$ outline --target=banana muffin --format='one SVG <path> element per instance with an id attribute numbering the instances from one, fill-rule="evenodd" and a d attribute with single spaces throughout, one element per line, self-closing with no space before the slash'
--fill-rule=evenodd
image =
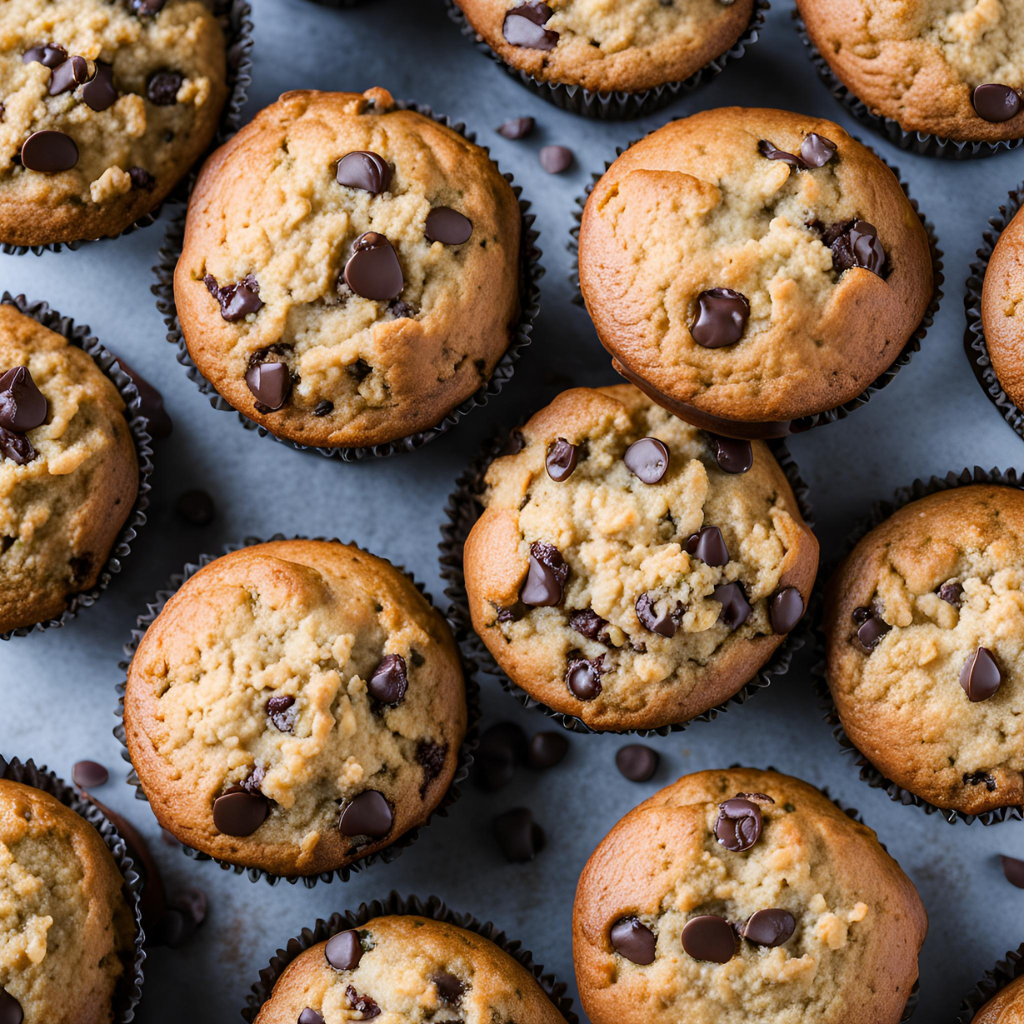
<path id="1" fill-rule="evenodd" d="M 971 1024 L 1020 1024 L 1024 1019 L 1024 975 L 1022 975 L 999 992 L 981 1008 L 973 1019 Z"/>
<path id="2" fill-rule="evenodd" d="M 928 235 L 891 169 L 831 121 L 776 110 L 724 108 L 699 113 L 661 128 L 624 152 L 605 172 L 586 202 L 579 238 L 580 286 L 599 338 L 614 357 L 616 369 L 669 410 L 703 428 L 736 437 L 781 437 L 807 424 L 793 423 L 853 400 L 892 365 L 921 322 L 932 300 L 934 283 Z"/>
<path id="3" fill-rule="evenodd" d="M 454 925 L 418 916 L 386 916 L 373 919 L 357 931 L 343 931 L 301 953 L 286 969 L 257 1016 L 254 1024 L 340 1024 L 352 1020 L 367 1020 L 380 1016 L 386 1021 L 405 1021 L 411 1024 L 493 1024 L 512 1020 L 518 1024 L 564 1024 L 564 1019 L 529 971 L 491 941 Z"/>
<path id="4" fill-rule="evenodd" d="M 93 588 L 135 500 L 140 482 L 135 444 L 125 417 L 125 405 L 116 387 L 87 353 L 5 302 L 0 305 L 0 633 L 56 617 L 64 611 L 72 594 Z"/>
<path id="5" fill-rule="evenodd" d="M 551 0 L 547 3 L 528 0 L 455 0 L 474 30 L 508 66 L 544 82 L 583 87 L 594 92 L 637 92 L 684 80 L 732 48 L 750 24 L 756 0 L 621 0 L 613 4 L 599 0 Z"/>
<path id="6" fill-rule="evenodd" d="M 522 427 L 523 450 L 495 460 L 487 471 L 482 513 L 464 545 L 465 578 L 473 626 L 509 678 L 536 700 L 597 730 L 655 729 L 689 720 L 732 697 L 756 674 L 802 617 L 818 566 L 818 544 L 803 520 L 789 482 L 766 445 L 710 437 L 668 413 L 628 384 L 599 389 L 575 389 L 565 392 Z"/>
<path id="7" fill-rule="evenodd" d="M 17 782 L 0 779 L 0 1020 L 30 1024 L 106 1024 L 113 1020 L 113 1000 L 116 987 L 132 957 L 135 929 L 132 913 L 123 893 L 123 879 L 109 850 L 92 825 L 48 794 Z"/>
<path id="8" fill-rule="evenodd" d="M 898 1024 L 918 976 L 918 955 L 927 931 L 927 916 L 915 888 L 868 827 L 850 818 L 819 791 L 800 780 L 774 772 L 737 768 L 686 775 L 628 813 L 598 846 L 580 877 L 573 914 L 574 963 L 583 1007 L 592 1024 L 853 1024 Z"/>
<path id="9" fill-rule="evenodd" d="M 125 740 L 144 792 L 162 826 L 188 846 L 227 862 L 292 877 L 330 872 L 389 845 L 427 820 L 450 787 L 467 724 L 466 689 L 458 652 L 446 623 L 409 579 L 387 561 L 339 542 L 297 540 L 262 543 L 218 558 L 187 580 L 149 626 L 129 666 L 124 711 Z"/>
<path id="10" fill-rule="evenodd" d="M 156 207 L 212 142 L 227 95 L 225 41 L 221 26 L 204 0 L 7 0 L 0 11 L 0 243 L 31 246 L 116 235 Z"/>
<path id="11" fill-rule="evenodd" d="M 1024 211 L 1018 211 L 1001 233 L 986 267 L 982 291 L 981 319 L 986 349 L 999 385 L 1017 407 L 1024 410 L 1024 215 Z"/>
<path id="12" fill-rule="evenodd" d="M 1024 491 L 1006 486 L 975 484 L 938 492 L 904 506 L 860 540 L 829 582 L 823 626 L 826 639 L 828 682 L 844 729 L 860 752 L 885 775 L 910 792 L 939 807 L 972 814 L 1024 803 L 1024 673 Z"/>
<path id="13" fill-rule="evenodd" d="M 1024 0 L 910 0 L 895 4 L 887 0 L 796 0 L 810 38 L 839 81 L 875 114 L 897 121 L 904 132 L 930 134 L 957 141 L 994 143 L 1024 137 L 1024 105 L 1020 102 L 1024 81 Z"/>
<path id="14" fill-rule="evenodd" d="M 206 162 L 190 201 L 183 248 L 174 277 L 174 297 L 188 353 L 204 376 L 233 407 L 280 438 L 318 447 L 373 446 L 432 427 L 487 381 L 508 346 L 518 320 L 521 217 L 515 193 L 484 150 L 426 115 L 398 108 L 386 90 L 372 89 L 363 94 L 292 91 L 264 110 Z"/>

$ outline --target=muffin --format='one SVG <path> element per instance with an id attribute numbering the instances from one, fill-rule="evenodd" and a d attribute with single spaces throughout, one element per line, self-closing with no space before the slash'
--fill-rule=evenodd
<path id="1" fill-rule="evenodd" d="M 777 110 L 723 108 L 699 113 L 661 128 L 624 152 L 598 181 L 585 205 L 579 239 L 580 287 L 598 334 L 622 374 L 669 410 L 703 428 L 736 437 L 775 437 L 811 425 L 805 420 L 857 397 L 893 364 L 919 326 L 933 299 L 934 282 L 928 234 L 894 174 L 882 161 L 833 122 Z"/>
<path id="2" fill-rule="evenodd" d="M 985 271 L 981 302 L 981 322 L 986 347 L 993 371 L 1004 392 L 1018 408 L 1024 410 L 1024 311 L 1021 307 L 1021 300 L 1024 295 L 1024 217 L 1020 209 L 1000 234 Z"/>
<path id="3" fill-rule="evenodd" d="M 7 0 L 0 12 L 0 95 L 3 99 L 0 142 L 0 242 L 23 247 L 117 235 L 154 209 L 183 177 L 213 139 L 227 95 L 225 41 L 220 25 L 205 0 L 134 0 L 122 3 L 94 0 Z"/>
<path id="4" fill-rule="evenodd" d="M 361 929 L 340 932 L 302 952 L 286 969 L 256 1017 L 256 1024 L 336 1024 L 383 1015 L 385 1019 L 444 1024 L 488 1024 L 509 1020 L 521 1024 L 565 1024 L 562 1016 L 529 971 L 491 941 L 454 925 L 420 916 L 396 916 L 373 918 Z"/>
<path id="5" fill-rule="evenodd" d="M 388 846 L 427 820 L 450 787 L 467 724 L 466 690 L 457 647 L 443 619 L 407 577 L 385 560 L 339 542 L 296 540 L 258 544 L 218 558 L 191 577 L 165 605 L 140 642 L 128 670 L 124 709 L 125 739 L 142 788 L 161 825 L 189 847 L 226 862 L 291 877 L 329 873 Z"/>
<path id="6" fill-rule="evenodd" d="M 869 828 L 846 815 L 817 790 L 802 781 L 775 772 L 738 768 L 686 775 L 627 814 L 600 844 L 581 874 L 573 914 L 574 963 L 583 1006 L 592 1024 L 664 1024 L 679 1021 L 707 1024 L 898 1024 L 918 975 L 918 954 L 927 932 L 927 916 L 915 888 Z"/>
<path id="7" fill-rule="evenodd" d="M 1021 27 L 1024 5 L 1021 0 L 963 3 L 936 3 L 923 0 L 894 4 L 879 0 L 796 0 L 809 37 L 840 83 L 864 103 L 871 113 L 896 121 L 904 132 L 928 134 L 960 142 L 995 143 L 1024 137 L 1024 105 L 1020 102 L 1024 81 L 1024 31 Z"/>
<path id="8" fill-rule="evenodd" d="M 135 928 L 131 910 L 122 890 L 123 879 L 109 850 L 93 826 L 48 794 L 21 783 L 0 779 L 0 1016 L 6 1022 L 57 1022 L 61 1024 L 105 1024 L 112 1021 L 114 992 L 132 956 Z"/>
<path id="9" fill-rule="evenodd" d="M 7 303 L 0 304 L 0 634 L 56 617 L 64 611 L 71 596 L 94 587 L 134 503 L 139 485 L 139 469 L 133 437 L 125 418 L 125 405 L 116 387 L 87 353 Z"/>
<path id="10" fill-rule="evenodd" d="M 1024 1019 L 1024 974 L 999 992 L 979 1010 L 972 1020 L 972 1024 L 1013 1024 Z"/>
<path id="11" fill-rule="evenodd" d="M 386 90 L 374 89 L 362 94 L 291 91 L 261 113 L 206 162 L 190 201 L 182 253 L 174 274 L 174 297 L 188 353 L 203 375 L 234 408 L 280 438 L 317 447 L 372 446 L 433 427 L 489 379 L 518 324 L 521 219 L 516 194 L 483 149 L 425 114 L 399 109 Z"/>
<path id="12" fill-rule="evenodd" d="M 474 629 L 512 682 L 554 711 L 574 716 L 595 730 L 655 729 L 687 721 L 735 695 L 768 660 L 803 615 L 818 565 L 818 543 L 803 520 L 787 477 L 765 444 L 708 438 L 628 385 L 566 391 L 522 427 L 523 450 L 494 460 L 487 472 L 482 512 L 464 545 L 466 591 Z"/>
<path id="13" fill-rule="evenodd" d="M 937 492 L 905 505 L 860 540 L 829 582 L 823 626 L 828 682 L 842 725 L 855 746 L 879 771 L 911 793 L 936 806 L 973 815 L 1024 802 L 1024 722 L 1019 714 L 1024 674 L 1024 491 L 999 485 L 975 484 Z"/>

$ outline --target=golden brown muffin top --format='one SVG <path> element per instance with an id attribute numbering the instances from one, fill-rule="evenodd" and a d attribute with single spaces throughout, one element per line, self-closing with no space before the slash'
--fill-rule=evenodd
<path id="1" fill-rule="evenodd" d="M 1024 318 L 1022 314 L 1024 295 L 1024 217 L 1019 210 L 1002 232 L 990 258 L 984 277 L 981 311 L 985 343 L 998 381 L 1011 400 L 1019 407 L 1024 408 Z"/>
<path id="2" fill-rule="evenodd" d="M 1009 984 L 984 1005 L 973 1019 L 972 1024 L 1024 1024 L 1024 975 Z"/>

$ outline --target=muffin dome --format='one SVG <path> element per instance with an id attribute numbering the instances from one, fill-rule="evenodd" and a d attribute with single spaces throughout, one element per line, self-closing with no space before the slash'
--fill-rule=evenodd
<path id="1" fill-rule="evenodd" d="M 981 1008 L 973 1019 L 971 1024 L 1014 1024 L 1024 1018 L 1024 975 L 1012 982 L 999 992 Z"/>
<path id="2" fill-rule="evenodd" d="M 1007 395 L 1018 408 L 1024 409 L 1024 318 L 1022 302 L 1024 295 L 1024 217 L 1019 210 L 1001 233 L 986 268 L 982 292 L 981 313 L 986 348 L 998 381 Z"/>

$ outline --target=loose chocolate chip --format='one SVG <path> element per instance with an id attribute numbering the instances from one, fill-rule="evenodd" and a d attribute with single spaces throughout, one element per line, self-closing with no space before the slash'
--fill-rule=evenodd
<path id="1" fill-rule="evenodd" d="M 38 62 L 51 69 L 56 68 L 67 60 L 68 55 L 66 50 L 58 44 L 50 43 L 35 46 L 25 52 L 22 59 L 24 64 Z"/>
<path id="2" fill-rule="evenodd" d="M 719 813 L 714 829 L 718 842 L 727 849 L 734 852 L 745 852 L 754 846 L 762 832 L 762 815 L 758 804 L 745 797 L 739 795 L 719 805 Z"/>
<path id="3" fill-rule="evenodd" d="M 629 744 L 619 749 L 615 757 L 616 765 L 620 773 L 628 780 L 639 783 L 649 781 L 657 771 L 660 759 L 658 753 L 651 748 L 641 744 Z"/>
<path id="4" fill-rule="evenodd" d="M 558 550 L 554 546 L 534 541 L 530 550 L 528 575 L 520 595 L 522 603 L 534 607 L 558 606 L 564 598 L 564 589 L 569 573 L 569 567 Z"/>
<path id="5" fill-rule="evenodd" d="M 645 437 L 631 444 L 624 453 L 623 460 L 630 472 L 646 484 L 652 485 L 662 481 L 668 469 L 670 458 L 669 451 L 664 443 L 654 437 Z"/>
<path id="6" fill-rule="evenodd" d="M 483 732 L 476 755 L 476 778 L 482 789 L 492 792 L 498 790 L 511 783 L 514 773 L 514 768 L 527 759 L 528 743 L 526 735 L 520 726 L 512 722 L 502 722 L 490 727 Z"/>
<path id="7" fill-rule="evenodd" d="M 535 126 L 535 119 L 532 117 L 518 117 L 507 121 L 497 128 L 497 132 L 507 139 L 516 140 L 524 138 L 531 134 Z"/>
<path id="8" fill-rule="evenodd" d="M 95 65 L 95 73 L 93 79 L 83 86 L 82 97 L 86 104 L 93 110 L 99 112 L 106 110 L 115 103 L 119 95 L 113 84 L 113 67 L 108 63 L 97 61 Z"/>
<path id="9" fill-rule="evenodd" d="M 213 521 L 215 514 L 215 508 L 212 498 L 204 490 L 191 490 L 181 494 L 176 505 L 179 516 L 191 525 L 201 527 L 208 525 Z"/>
<path id="10" fill-rule="evenodd" d="M 448 752 L 448 745 L 435 743 L 427 740 L 422 740 L 417 744 L 416 760 L 423 770 L 423 781 L 420 787 L 420 793 L 421 799 L 425 799 L 428 790 L 432 782 L 440 776 L 446 765 Z"/>
<path id="11" fill-rule="evenodd" d="M 735 630 L 745 622 L 751 613 L 752 609 L 744 594 L 742 587 L 737 583 L 729 583 L 715 587 L 711 598 L 721 604 L 721 608 L 718 620 L 731 630 Z"/>
<path id="12" fill-rule="evenodd" d="M 387 191 L 392 180 L 393 170 L 386 160 L 378 154 L 370 151 L 355 151 L 347 154 L 338 161 L 336 172 L 336 180 L 340 185 L 359 189 L 377 195 Z"/>
<path id="13" fill-rule="evenodd" d="M 798 589 L 794 587 L 786 587 L 776 591 L 769 600 L 769 618 L 773 631 L 777 634 L 787 634 L 793 630 L 803 616 L 805 609 L 804 599 Z"/>
<path id="14" fill-rule="evenodd" d="M 165 70 L 152 73 L 147 82 L 147 98 L 156 106 L 171 106 L 177 102 L 177 94 L 182 85 L 183 77 L 179 72 Z"/>
<path id="15" fill-rule="evenodd" d="M 575 656 L 570 652 L 565 679 L 566 684 L 571 693 L 581 701 L 588 702 L 597 698 L 603 689 L 600 679 L 603 669 L 603 655 L 596 659 L 590 660 L 580 656 L 577 651 Z"/>
<path id="16" fill-rule="evenodd" d="M 448 207 L 436 207 L 431 210 L 426 219 L 425 228 L 425 236 L 429 242 L 437 242 L 449 245 L 459 245 L 465 243 L 471 237 L 473 229 L 472 222 L 460 212 Z"/>
<path id="17" fill-rule="evenodd" d="M 686 550 L 697 559 L 712 567 L 719 567 L 727 565 L 730 560 L 729 553 L 720 529 L 714 526 L 702 527 L 699 532 L 692 535 L 686 542 Z"/>
<path id="18" fill-rule="evenodd" d="M 88 65 L 86 60 L 80 56 L 72 56 L 52 70 L 49 88 L 50 95 L 55 96 L 74 89 L 89 80 Z"/>
<path id="19" fill-rule="evenodd" d="M 446 972 L 439 972 L 432 975 L 430 979 L 436 987 L 439 999 L 444 1005 L 453 1006 L 459 1003 L 465 991 L 465 985 L 456 977 Z"/>
<path id="20" fill-rule="evenodd" d="M 801 157 L 777 148 L 774 144 L 767 140 L 761 140 L 758 144 L 758 148 L 761 155 L 770 160 L 779 161 L 786 163 L 794 167 L 801 168 L 804 166 Z"/>
<path id="21" fill-rule="evenodd" d="M 353 251 L 344 269 L 344 280 L 352 291 L 365 298 L 381 301 L 397 298 L 404 286 L 404 277 L 396 252 L 387 238 L 376 232 L 366 232 L 353 242 Z"/>
<path id="22" fill-rule="evenodd" d="M 203 283 L 220 305 L 222 318 L 231 323 L 240 321 L 262 309 L 264 304 L 260 297 L 260 286 L 252 274 L 247 275 L 240 281 L 226 286 L 220 287 L 212 275 L 207 274 L 203 279 Z"/>
<path id="23" fill-rule="evenodd" d="M 546 467 L 549 477 L 556 482 L 562 482 L 570 477 L 576 468 L 578 461 L 578 448 L 563 438 L 559 438 L 549 446 L 546 457 Z"/>
<path id="24" fill-rule="evenodd" d="M 736 935 L 730 923 L 719 916 L 705 915 L 690 920 L 682 931 L 682 945 L 685 952 L 694 959 L 721 964 L 729 962 L 736 953 Z"/>
<path id="25" fill-rule="evenodd" d="M 785 910 L 773 908 L 756 912 L 745 922 L 741 933 L 743 938 L 760 946 L 772 948 L 782 945 L 790 938 L 795 930 L 796 922 L 792 914 Z"/>
<path id="26" fill-rule="evenodd" d="M 824 137 L 813 132 L 805 138 L 801 146 L 800 156 L 804 166 L 809 169 L 822 167 L 834 157 L 837 150 L 836 144 Z"/>
<path id="27" fill-rule="evenodd" d="M 147 419 L 147 429 L 152 438 L 159 439 L 169 436 L 173 429 L 173 424 L 164 407 L 161 393 L 145 378 L 118 355 L 116 362 L 120 369 L 131 379 L 139 395 L 139 412 Z"/>
<path id="28" fill-rule="evenodd" d="M 286 364 L 279 362 L 267 362 L 250 367 L 245 374 L 245 382 L 259 405 L 264 407 L 264 411 L 276 411 L 284 405 L 291 390 L 291 378 Z"/>
<path id="29" fill-rule="evenodd" d="M 993 696 L 1000 689 L 1002 677 L 998 666 L 991 651 L 983 647 L 978 647 L 965 664 L 960 675 L 960 683 L 972 703 L 984 701 Z"/>
<path id="30" fill-rule="evenodd" d="M 295 698 L 290 695 L 277 695 L 268 699 L 266 706 L 267 715 L 274 726 L 279 732 L 288 733 L 293 732 L 297 712 L 294 708 Z"/>
<path id="31" fill-rule="evenodd" d="M 526 808 L 516 808 L 500 815 L 494 819 L 494 834 L 506 859 L 512 863 L 524 863 L 534 860 L 536 856 L 544 847 L 546 838 L 542 829 L 533 819 L 532 812 Z"/>
<path id="32" fill-rule="evenodd" d="M 549 145 L 541 148 L 538 155 L 541 166 L 548 174 L 559 174 L 564 172 L 572 166 L 574 159 L 574 154 L 569 148 L 562 145 Z"/>
<path id="33" fill-rule="evenodd" d="M 610 940 L 613 949 L 626 959 L 635 964 L 643 966 L 653 963 L 656 955 L 656 939 L 652 931 L 635 917 L 627 917 L 619 920 L 611 927 Z"/>
<path id="34" fill-rule="evenodd" d="M 852 616 L 854 622 L 857 627 L 856 638 L 863 651 L 870 654 L 877 646 L 880 641 L 892 629 L 873 609 L 862 606 L 854 609 Z"/>
<path id="35" fill-rule="evenodd" d="M 133 12 L 140 16 L 154 16 L 160 12 L 166 4 L 167 0 L 131 0 L 131 8 Z"/>
<path id="36" fill-rule="evenodd" d="M 360 1015 L 352 1019 L 364 1021 L 373 1019 L 380 1015 L 381 1011 L 379 1006 L 371 997 L 359 994 L 353 986 L 349 985 L 346 990 L 346 999 L 350 1008 Z"/>
<path id="37" fill-rule="evenodd" d="M 357 968 L 363 955 L 363 951 L 360 938 L 357 932 L 353 930 L 347 930 L 336 934 L 327 941 L 324 952 L 328 965 L 338 971 L 351 971 Z"/>
<path id="38" fill-rule="evenodd" d="M 301 1012 L 297 1020 L 297 1024 L 325 1024 L 324 1019 L 320 1013 L 307 1006 Z"/>
<path id="39" fill-rule="evenodd" d="M 7 371 L 0 376 L 0 427 L 20 433 L 36 428 L 45 422 L 48 409 L 47 402 L 35 383 L 28 368 L 21 366 Z"/>
<path id="40" fill-rule="evenodd" d="M 878 237 L 876 228 L 868 222 L 859 219 L 847 222 L 834 224 L 826 229 L 818 223 L 814 225 L 821 235 L 823 243 L 832 250 L 834 269 L 841 272 L 854 268 L 862 268 L 882 277 L 887 260 L 885 251 Z"/>
<path id="41" fill-rule="evenodd" d="M 650 631 L 671 639 L 675 636 L 681 623 L 684 610 L 682 603 L 677 601 L 674 607 L 668 606 L 664 612 L 658 612 L 653 599 L 649 593 L 645 592 L 638 597 L 635 603 L 635 610 L 638 620 L 643 627 Z"/>
<path id="42" fill-rule="evenodd" d="M 155 186 L 156 180 L 148 171 L 141 167 L 134 166 L 129 168 L 128 172 L 132 185 L 132 189 L 150 190 Z"/>
<path id="43" fill-rule="evenodd" d="M 0 986 L 0 1024 L 22 1024 L 24 1017 L 23 1010 L 18 1000 Z"/>
<path id="44" fill-rule="evenodd" d="M 246 837 L 253 834 L 265 821 L 269 813 L 269 800 L 259 792 L 250 792 L 240 786 L 236 786 L 229 789 L 214 801 L 213 810 L 214 827 L 222 834 L 238 837 Z"/>
<path id="45" fill-rule="evenodd" d="M 72 778 L 75 785 L 85 789 L 90 789 L 104 785 L 109 779 L 109 772 L 103 765 L 93 761 L 84 760 L 76 763 L 73 767 Z"/>
<path id="46" fill-rule="evenodd" d="M 159 920 L 151 935 L 147 930 L 147 940 L 151 940 L 156 945 L 174 949 L 179 948 L 194 935 L 207 916 L 208 900 L 202 889 L 188 888 L 176 894 L 171 900 L 167 910 Z"/>
<path id="47" fill-rule="evenodd" d="M 957 609 L 961 607 L 964 588 L 960 583 L 954 582 L 947 582 L 942 585 L 938 591 L 938 595 L 940 599 Z"/>
<path id="48" fill-rule="evenodd" d="M 18 465 L 24 465 L 34 460 L 38 454 L 25 435 L 0 427 L 0 459 L 7 459 Z"/>
<path id="49" fill-rule="evenodd" d="M 544 731 L 534 735 L 530 742 L 527 757 L 527 765 L 534 770 L 547 770 L 561 763 L 569 751 L 569 742 L 563 733 L 552 731 Z"/>
<path id="50" fill-rule="evenodd" d="M 21 148 L 21 161 L 26 169 L 47 173 L 56 173 L 72 169 L 77 164 L 79 157 L 78 147 L 72 138 L 62 132 L 53 130 L 36 131 L 26 139 Z"/>
<path id="51" fill-rule="evenodd" d="M 597 615 L 591 608 L 571 613 L 569 620 L 570 627 L 582 635 L 594 641 L 606 644 L 610 642 L 608 630 L 609 622 Z"/>
<path id="52" fill-rule="evenodd" d="M 393 814 L 389 804 L 382 794 L 374 790 L 367 790 L 354 798 L 342 813 L 339 826 L 342 834 L 350 838 L 364 836 L 372 838 L 382 838 L 390 832 L 393 824 Z"/>
<path id="53" fill-rule="evenodd" d="M 552 10 L 546 3 L 528 2 L 510 10 L 506 15 L 503 24 L 503 36 L 510 45 L 548 51 L 553 50 L 559 39 L 559 33 L 542 28 L 553 14 Z"/>
<path id="54" fill-rule="evenodd" d="M 1024 861 L 1004 854 L 1001 858 L 1003 871 L 1006 878 L 1011 884 L 1020 889 L 1024 889 Z"/>
<path id="55" fill-rule="evenodd" d="M 989 83 L 980 85 L 974 90 L 972 99 L 975 110 L 982 119 L 994 123 L 1000 123 L 1011 119 L 1019 113 L 1021 106 L 1020 96 L 1014 89 L 1000 84 Z"/>
<path id="56" fill-rule="evenodd" d="M 389 654 L 384 657 L 371 676 L 367 685 L 368 692 L 381 703 L 393 707 L 404 701 L 408 685 L 405 659 L 400 655 Z"/>
<path id="57" fill-rule="evenodd" d="M 697 298 L 697 314 L 689 330 L 694 341 L 703 347 L 712 349 L 732 345 L 740 340 L 745 330 L 749 317 L 749 303 L 745 296 L 729 288 L 713 288 L 700 293 Z"/>

